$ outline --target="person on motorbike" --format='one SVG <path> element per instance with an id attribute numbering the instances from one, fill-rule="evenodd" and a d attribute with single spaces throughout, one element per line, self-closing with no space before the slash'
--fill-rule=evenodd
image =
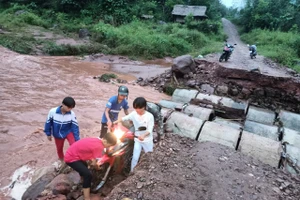
<path id="1" fill-rule="evenodd" d="M 257 48 L 255 44 L 251 45 L 252 46 L 248 45 L 250 53 L 251 54 L 252 54 L 254 58 L 257 54 Z"/>
<path id="2" fill-rule="evenodd" d="M 121 110 L 124 109 L 124 113 L 127 115 L 129 114 L 128 110 L 129 108 L 127 98 L 128 98 L 129 90 L 126 86 L 120 86 L 118 89 L 118 95 L 112 96 L 108 101 L 104 112 L 102 116 L 100 138 L 103 138 L 109 129 L 110 132 L 112 125 L 112 123 L 116 120 L 118 119 L 118 115 Z"/>
<path id="3" fill-rule="evenodd" d="M 219 60 L 219 62 L 222 62 L 223 60 L 228 61 L 228 59 L 229 59 L 231 55 L 234 50 L 235 47 L 227 42 L 226 40 L 225 42 L 225 46 L 224 44 L 223 52 L 220 57 Z M 234 45 L 236 45 L 235 43 Z"/>
<path id="4" fill-rule="evenodd" d="M 107 133 L 102 139 L 98 138 L 84 138 L 72 144 L 67 150 L 64 159 L 65 163 L 79 173 L 79 174 L 83 179 L 83 190 L 84 200 L 90 200 L 90 192 L 92 177 L 91 171 L 89 169 L 86 161 L 91 161 L 91 166 L 98 167 L 97 163 L 97 159 L 101 158 L 105 148 L 113 146 L 117 143 L 117 139 L 115 135 L 111 133 Z"/>
<path id="5" fill-rule="evenodd" d="M 115 120 L 114 124 L 120 123 L 119 122 L 131 120 L 136 130 L 135 131 L 134 146 L 133 155 L 131 165 L 131 172 L 133 172 L 133 170 L 137 164 L 141 153 L 142 149 L 146 152 L 145 153 L 154 151 L 153 150 L 153 145 L 154 147 L 153 139 L 154 117 L 151 113 L 146 110 L 147 104 L 147 103 L 146 99 L 142 97 L 139 97 L 134 100 L 133 105 L 134 111 L 133 111 L 128 115 L 123 117 L 123 118 L 116 121 Z M 139 130 L 140 127 L 145 127 L 146 130 Z"/>

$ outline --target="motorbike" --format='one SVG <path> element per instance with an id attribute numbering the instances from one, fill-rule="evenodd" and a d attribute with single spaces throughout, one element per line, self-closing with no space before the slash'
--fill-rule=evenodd
<path id="1" fill-rule="evenodd" d="M 224 45 L 224 46 L 222 55 L 220 56 L 219 61 L 220 62 L 222 62 L 224 60 L 227 62 L 231 55 L 234 50 L 234 46 L 227 43 Z M 234 45 L 236 45 L 235 43 Z"/>
<path id="2" fill-rule="evenodd" d="M 133 132 L 129 131 L 126 127 L 119 125 L 114 125 L 112 133 L 116 135 L 117 139 L 117 144 L 114 146 L 108 149 L 107 150 L 103 156 L 98 160 L 97 161 L 97 165 L 100 166 L 104 165 L 108 166 L 106 170 L 105 174 L 101 181 L 93 190 L 95 192 L 102 188 L 105 183 L 110 172 L 116 162 L 117 159 L 122 157 L 123 161 L 121 165 L 121 167 L 127 172 L 125 173 L 129 173 L 130 169 L 130 164 L 131 162 L 134 143 L 133 140 L 138 137 L 136 136 L 135 136 Z M 147 130 L 146 129 L 146 127 L 140 127 L 136 130 L 141 131 Z"/>

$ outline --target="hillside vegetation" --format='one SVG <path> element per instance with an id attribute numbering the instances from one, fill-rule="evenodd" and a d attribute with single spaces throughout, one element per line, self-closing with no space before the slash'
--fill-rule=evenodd
<path id="1" fill-rule="evenodd" d="M 4 9 L 0 15 L 0 24 L 5 34 L 0 35 L 0 44 L 13 50 L 24 54 L 33 53 L 35 49 L 38 45 L 43 52 L 52 55 L 72 55 L 98 53 L 119 54 L 134 57 L 152 58 L 170 56 L 177 56 L 188 53 L 196 56 L 200 54 L 205 54 L 219 50 L 225 37 L 221 31 L 220 15 L 211 15 L 216 16 L 204 21 L 194 21 L 191 16 L 186 17 L 186 24 L 173 23 L 171 12 L 174 4 L 184 2 L 178 1 L 166 1 L 163 6 L 160 1 L 143 2 L 137 1 L 95 1 L 84 4 L 79 1 L 51 1 L 47 2 L 39 1 L 26 1 L 2 4 Z M 90 33 L 89 42 L 85 44 L 73 45 L 57 44 L 54 40 L 36 38 L 31 31 L 38 28 L 44 32 L 50 31 L 65 37 L 78 38 L 78 31 L 81 29 L 87 29 Z M 217 0 L 212 3 L 206 4 L 209 10 L 207 14 L 216 12 L 224 8 Z M 153 19 L 144 20 L 140 17 L 144 14 L 153 15 Z"/>
<path id="2" fill-rule="evenodd" d="M 23 54 L 35 54 L 39 51 L 44 54 L 55 55 L 78 55 L 98 53 L 126 55 L 132 58 L 158 58 L 168 56 L 174 57 L 185 54 L 190 54 L 194 56 L 203 55 L 221 51 L 223 42 L 226 38 L 222 30 L 221 17 L 227 17 L 240 27 L 241 38 L 245 43 L 258 45 L 258 53 L 300 72 L 300 0 L 246 0 L 246 7 L 240 10 L 226 7 L 217 0 L 192 0 L 188 1 L 178 0 L 155 0 L 149 1 L 127 0 L 92 0 L 88 1 L 74 0 L 51 0 L 47 1 L 37 0 L 0 0 L 1 9 L 0 18 L 0 41 L 1 45 Z M 171 13 L 175 4 L 196 5 L 207 6 L 207 12 L 208 20 L 200 21 L 195 21 L 192 16 L 186 16 L 184 24 L 175 23 Z M 87 29 L 91 35 L 86 41 L 73 44 L 61 44 L 56 42 L 55 38 L 40 37 L 32 33 L 38 30 L 41 36 L 51 33 L 79 41 L 78 34 L 79 29 Z M 142 18 L 144 14 L 153 18 L 146 19 Z"/>

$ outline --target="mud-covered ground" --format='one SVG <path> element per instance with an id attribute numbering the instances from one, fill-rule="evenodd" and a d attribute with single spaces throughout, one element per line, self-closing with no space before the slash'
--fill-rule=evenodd
<path id="1" fill-rule="evenodd" d="M 114 188 L 109 196 L 105 198 L 106 200 L 128 198 L 133 199 L 156 200 L 154 199 L 171 200 L 180 200 L 184 199 L 193 200 L 215 200 L 234 199 L 255 200 L 300 199 L 300 192 L 299 188 L 300 180 L 299 176 L 291 176 L 284 172 L 263 163 L 257 160 L 237 152 L 233 149 L 220 145 L 208 142 L 202 143 L 175 135 L 170 135 L 163 142 L 161 146 L 156 146 L 155 150 L 151 155 L 144 154 L 134 173 L 121 183 Z"/>

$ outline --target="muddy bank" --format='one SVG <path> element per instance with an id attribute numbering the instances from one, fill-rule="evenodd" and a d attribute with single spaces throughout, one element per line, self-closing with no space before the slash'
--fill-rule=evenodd
<path id="1" fill-rule="evenodd" d="M 297 185 L 300 183 L 299 177 L 293 176 L 264 164 L 257 160 L 244 155 L 229 148 L 224 146 L 212 143 L 201 143 L 175 135 L 171 135 L 162 146 L 156 148 L 153 154 L 143 156 L 134 175 L 128 177 L 125 182 L 120 183 L 111 193 L 106 199 L 121 199 L 126 197 L 132 199 L 168 199 L 172 200 L 191 199 L 200 200 L 211 199 L 219 200 L 230 199 L 243 199 L 247 200 L 258 199 L 274 200 L 283 199 L 298 199 L 300 195 Z"/>

